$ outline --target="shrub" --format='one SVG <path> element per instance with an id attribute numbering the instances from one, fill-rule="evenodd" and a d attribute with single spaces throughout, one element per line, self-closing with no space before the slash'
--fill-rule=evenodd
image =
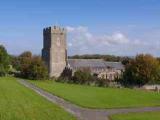
<path id="1" fill-rule="evenodd" d="M 75 72 L 73 78 L 72 76 L 73 83 L 84 84 L 88 84 L 88 85 L 94 81 L 95 81 L 95 79 L 90 73 L 90 72 L 85 71 L 85 72 L 81 70 L 79 70 Z"/>
<path id="2" fill-rule="evenodd" d="M 95 85 L 99 87 L 108 87 L 109 85 L 109 81 L 106 79 L 98 79 L 97 77 Z"/>
<path id="3" fill-rule="evenodd" d="M 105 87 L 109 86 L 109 81 L 105 79 L 96 78 L 98 77 L 96 76 L 91 74 L 89 70 L 88 72 L 88 69 L 78 70 L 75 72 L 73 76 L 72 77 L 72 72 L 71 70 L 66 68 L 60 77 L 57 79 L 55 80 L 58 82 L 78 84 L 87 85 L 94 86 Z"/>

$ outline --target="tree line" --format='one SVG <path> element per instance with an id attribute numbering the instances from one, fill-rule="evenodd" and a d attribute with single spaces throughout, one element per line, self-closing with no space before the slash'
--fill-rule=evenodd
<path id="1" fill-rule="evenodd" d="M 40 56 L 32 55 L 33 54 L 29 51 L 24 52 L 18 56 L 13 56 L 8 54 L 7 51 L 4 46 L 1 45 L 0 48 L 0 76 L 5 76 L 9 74 L 13 74 L 18 77 L 22 77 L 28 79 L 32 79 L 39 80 L 48 78 L 48 72 L 46 67 Z"/>
<path id="2" fill-rule="evenodd" d="M 111 55 L 107 55 L 93 54 L 87 54 L 83 55 L 78 55 L 70 56 L 67 58 L 74 59 L 102 59 L 106 61 L 119 62 L 124 62 L 122 61 L 126 62 L 123 60 L 128 60 L 132 59 L 132 57 L 124 56 L 119 56 Z"/>
<path id="3" fill-rule="evenodd" d="M 146 54 L 140 54 L 135 57 L 130 58 L 128 57 L 116 57 L 118 58 L 112 57 L 107 57 L 107 55 L 86 55 L 78 57 L 76 56 L 70 57 L 68 58 L 87 59 L 101 59 L 117 61 L 121 60 L 125 67 L 125 71 L 123 73 L 120 78 L 116 79 L 117 83 L 119 83 L 124 86 L 130 87 L 131 86 L 141 86 L 147 84 L 160 84 L 160 58 L 153 57 L 152 55 Z M 29 51 L 24 52 L 18 56 L 12 56 L 7 53 L 7 51 L 4 46 L 0 45 L 0 76 L 5 76 L 9 74 L 12 74 L 18 77 L 24 77 L 22 78 L 37 80 L 48 79 L 48 73 L 47 68 L 44 63 L 40 56 L 34 55 Z M 57 81 L 62 82 L 74 83 L 79 84 L 86 84 L 91 85 L 95 84 L 97 86 L 108 86 L 108 81 L 104 79 L 100 79 L 95 76 L 88 71 L 79 70 L 75 72 L 74 76 L 71 70 L 64 70 L 64 71 Z"/>

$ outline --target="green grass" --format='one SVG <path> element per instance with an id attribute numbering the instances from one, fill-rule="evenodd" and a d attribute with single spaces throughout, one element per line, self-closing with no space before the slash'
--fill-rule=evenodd
<path id="1" fill-rule="evenodd" d="M 134 107 L 153 106 L 159 106 L 160 104 L 160 94 L 155 92 L 148 92 L 137 90 L 128 89 L 104 88 L 94 87 L 78 85 L 68 84 L 63 83 L 59 83 L 52 81 L 29 81 L 31 82 L 47 91 L 65 99 L 73 103 L 84 107 L 91 108 L 111 108 Z"/>
<path id="2" fill-rule="evenodd" d="M 3 77 L 1 77 L 0 80 L 0 120 L 75 120 L 75 118 L 73 116 L 66 112 L 61 108 L 54 104 L 53 104 L 37 94 L 31 90 L 21 85 L 17 82 L 15 78 Z"/>
<path id="3" fill-rule="evenodd" d="M 160 112 L 146 112 L 144 113 L 136 113 L 122 114 L 114 115 L 110 117 L 111 119 L 112 120 L 160 120 Z"/>

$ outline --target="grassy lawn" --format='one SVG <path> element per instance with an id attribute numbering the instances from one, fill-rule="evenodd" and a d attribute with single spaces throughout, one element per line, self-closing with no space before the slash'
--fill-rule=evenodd
<path id="1" fill-rule="evenodd" d="M 123 114 L 115 115 L 111 116 L 111 120 L 160 120 L 160 112 L 147 112 L 143 113 L 135 113 Z"/>
<path id="2" fill-rule="evenodd" d="M 146 92 L 137 90 L 127 89 L 105 88 L 93 87 L 77 85 L 69 84 L 59 83 L 52 81 L 29 81 L 31 82 L 47 91 L 63 98 L 73 103 L 84 107 L 91 108 L 114 108 L 129 107 L 133 107 L 152 106 L 159 106 L 160 104 L 160 94 L 158 93 L 150 92 Z"/>
<path id="3" fill-rule="evenodd" d="M 37 94 L 31 90 L 21 85 L 17 82 L 15 78 L 3 77 L 1 77 L 0 80 L 0 120 L 75 120 L 75 118 L 71 115 L 66 112 L 61 108 L 56 105 L 53 104 Z"/>

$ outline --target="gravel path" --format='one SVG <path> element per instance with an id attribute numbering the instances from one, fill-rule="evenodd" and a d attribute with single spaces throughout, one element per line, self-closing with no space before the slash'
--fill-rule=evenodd
<path id="1" fill-rule="evenodd" d="M 116 109 L 89 109 L 80 107 L 71 103 L 48 92 L 47 92 L 40 88 L 36 86 L 31 83 L 30 83 L 26 80 L 18 80 L 18 82 L 27 87 L 31 89 L 40 95 L 44 97 L 48 100 L 60 106 L 64 109 L 72 114 L 79 120 L 109 120 L 108 116 L 114 114 L 122 113 L 139 112 L 156 111 L 160 111 L 160 107 L 148 107 L 138 108 Z"/>

